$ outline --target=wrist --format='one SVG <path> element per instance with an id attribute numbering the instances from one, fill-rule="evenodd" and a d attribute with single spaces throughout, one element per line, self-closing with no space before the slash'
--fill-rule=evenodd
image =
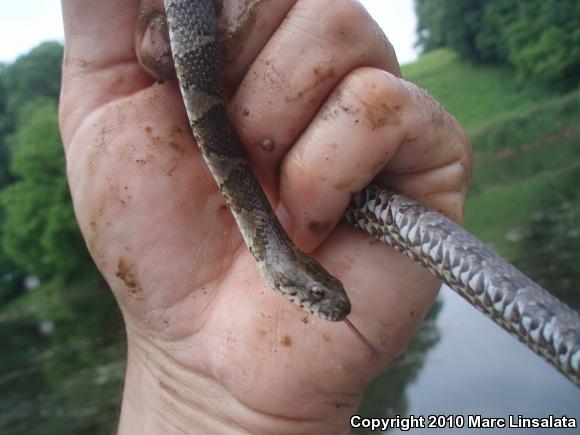
<path id="1" fill-rule="evenodd" d="M 177 361 L 161 346 L 155 344 L 148 338 L 128 332 L 128 347 L 127 364 L 118 435 L 173 433 L 210 434 L 243 434 L 272 433 L 288 435 L 343 433 L 335 417 L 330 424 L 320 419 L 290 417 L 261 412 L 246 405 L 217 380 L 208 374 L 184 366 Z M 339 420 L 348 421 L 348 417 L 343 414 Z"/>
<path id="2" fill-rule="evenodd" d="M 201 373 L 196 373 L 182 366 L 159 347 L 145 339 L 128 336 L 127 365 L 118 434 L 123 435 L 139 433 L 143 435 L 165 433 L 201 433 L 224 434 L 245 432 L 232 415 L 239 405 L 229 392 L 215 381 Z"/>

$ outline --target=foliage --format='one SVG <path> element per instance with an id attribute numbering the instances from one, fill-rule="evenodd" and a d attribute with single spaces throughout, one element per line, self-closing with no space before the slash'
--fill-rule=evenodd
<path id="1" fill-rule="evenodd" d="M 35 48 L 9 65 L 0 64 L 0 189 L 14 180 L 9 170 L 11 136 L 14 132 L 19 117 L 26 107 L 32 104 L 37 100 L 49 99 L 56 104 L 58 100 L 60 87 L 61 63 L 64 48 L 56 42 L 46 42 Z"/>
<path id="2" fill-rule="evenodd" d="M 41 101 L 49 100 L 56 104 L 60 85 L 62 46 L 56 43 L 44 43 L 18 59 L 10 65 L 0 64 L 0 190 L 16 180 L 15 176 L 10 170 L 11 150 L 18 147 L 16 128 L 19 124 L 18 119 L 24 119 L 31 114 L 29 108 L 36 101 L 41 105 Z M 23 293 L 23 282 L 26 272 L 23 268 L 14 263 L 13 259 L 4 253 L 0 246 L 0 303 L 5 303 Z M 0 209 L 0 240 L 4 238 L 5 231 L 4 224 L 5 209 Z"/>
<path id="3" fill-rule="evenodd" d="M 558 80 L 562 79 L 572 84 L 577 84 L 580 73 L 580 2 L 573 0 L 519 0 L 518 19 L 506 27 L 504 39 L 508 47 L 508 58 L 524 77 L 539 77 L 546 80 Z"/>
<path id="4" fill-rule="evenodd" d="M 11 170 L 18 180 L 5 188 L 0 197 L 5 213 L 2 246 L 6 255 L 17 264 L 33 274 L 45 279 L 60 277 L 68 278 L 88 272 L 90 263 L 75 220 L 67 185 L 64 159 L 59 133 L 56 107 L 53 102 L 46 100 L 41 104 L 28 105 L 23 108 L 21 114 L 21 122 L 14 137 L 15 146 L 12 158 Z"/>
<path id="5" fill-rule="evenodd" d="M 59 97 L 60 87 L 61 65 L 63 53 L 63 46 L 56 42 L 44 42 L 5 68 L 3 75 L 3 83 L 6 94 L 5 111 L 14 115 L 27 103 L 39 97 L 46 97 L 57 102 Z"/>
<path id="6" fill-rule="evenodd" d="M 4 145 L 4 138 L 12 129 L 10 117 L 6 109 L 7 89 L 5 84 L 6 72 L 6 65 L 0 63 L 0 187 L 9 183 L 12 179 L 8 170 L 10 157 L 8 147 Z"/>
<path id="7" fill-rule="evenodd" d="M 482 22 L 480 30 L 475 38 L 476 42 L 474 49 L 469 57 L 476 60 L 491 61 L 508 62 L 509 56 L 508 46 L 505 42 L 505 31 L 512 23 L 517 22 L 517 1 L 509 0 L 493 0 L 486 3 L 480 18 Z"/>
<path id="8" fill-rule="evenodd" d="M 416 9 L 418 16 L 419 45 L 426 51 L 442 47 L 448 47 L 456 51 L 463 57 L 471 60 L 480 61 L 508 63 L 515 67 L 520 77 L 526 79 L 533 77 L 551 82 L 557 87 L 573 87 L 578 85 L 580 73 L 580 2 L 575 0 L 416 0 Z"/>
<path id="9" fill-rule="evenodd" d="M 0 66 L 0 189 L 4 189 L 0 195 L 0 246 L 0 300 L 7 301 L 22 291 L 22 278 L 27 274 L 35 274 L 45 279 L 62 278 L 91 273 L 92 268 L 75 222 L 65 176 L 64 161 L 58 128 L 56 109 L 60 87 L 62 46 L 54 41 L 40 45 L 11 64 Z"/>
<path id="10" fill-rule="evenodd" d="M 6 65 L 0 62 L 0 138 L 4 136 L 9 127 L 6 111 L 6 94 L 5 77 Z"/>
<path id="11" fill-rule="evenodd" d="M 416 0 L 416 8 L 418 19 L 418 43 L 426 51 L 442 47 L 451 47 L 463 56 L 470 57 L 477 52 L 476 40 L 481 28 L 481 18 L 484 12 L 485 0 L 472 0 L 468 1 L 458 0 Z"/>

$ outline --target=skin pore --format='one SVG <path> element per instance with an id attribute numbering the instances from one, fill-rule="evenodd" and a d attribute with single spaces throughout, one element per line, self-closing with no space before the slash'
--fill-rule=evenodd
<path id="1" fill-rule="evenodd" d="M 224 71 L 230 116 L 241 142 L 280 219 L 294 241 L 342 280 L 354 305 L 350 320 L 385 354 L 376 359 L 343 323 L 324 322 L 298 309 L 266 287 L 191 136 L 176 82 L 165 77 L 162 82 L 151 76 L 157 64 L 144 69 L 136 55 L 152 45 L 163 56 L 163 41 L 155 36 L 159 22 L 141 11 L 137 0 L 115 1 L 63 0 L 66 41 L 60 121 L 76 215 L 93 258 L 119 302 L 127 329 L 128 359 L 119 433 L 228 433 L 327 434 L 348 433 L 348 418 L 354 413 L 366 386 L 407 344 L 436 296 L 438 282 L 403 256 L 338 222 L 351 193 L 376 179 L 460 221 L 471 172 L 471 147 L 460 125 L 425 92 L 401 79 L 394 51 L 368 15 L 355 0 L 223 1 L 220 23 L 225 34 Z M 134 31 L 139 21 L 153 36 L 154 45 L 136 40 Z M 160 1 L 149 5 L 159 12 Z"/>

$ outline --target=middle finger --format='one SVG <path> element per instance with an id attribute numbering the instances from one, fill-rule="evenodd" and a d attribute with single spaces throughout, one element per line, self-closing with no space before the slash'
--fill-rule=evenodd
<path id="1" fill-rule="evenodd" d="M 252 64 L 232 100 L 230 106 L 230 117 L 251 161 L 269 193 L 274 193 L 278 176 L 277 169 L 283 156 L 307 127 L 318 110 L 336 85 L 351 71 L 361 66 L 371 66 L 400 76 L 400 70 L 394 51 L 374 21 L 358 2 L 351 0 L 322 1 L 318 0 L 299 0 Z"/>

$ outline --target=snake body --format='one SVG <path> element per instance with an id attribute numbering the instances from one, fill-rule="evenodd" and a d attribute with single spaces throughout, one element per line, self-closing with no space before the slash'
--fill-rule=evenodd
<path id="1" fill-rule="evenodd" d="M 337 321 L 345 319 L 350 312 L 351 305 L 341 282 L 325 270 L 321 265 L 294 246 L 278 221 L 232 129 L 224 102 L 219 65 L 219 41 L 213 0 L 165 0 L 171 45 L 177 75 L 193 134 L 211 172 L 224 195 L 245 241 L 267 283 L 295 304 L 327 320 Z M 345 215 L 346 220 L 356 227 L 385 242 L 427 268 L 472 304 L 547 360 L 574 382 L 580 386 L 580 315 L 568 307 L 522 274 L 457 225 L 439 213 L 430 210 L 419 203 L 374 185 L 354 195 Z"/>
<path id="2" fill-rule="evenodd" d="M 204 159 L 226 199 L 246 244 L 257 263 L 262 274 L 271 287 L 299 306 L 327 320 L 340 321 L 350 313 L 351 305 L 341 282 L 322 267 L 319 263 L 302 252 L 292 243 L 274 214 L 270 204 L 247 160 L 240 144 L 231 127 L 224 101 L 219 62 L 219 44 L 213 0 L 166 0 L 165 4 L 175 67 L 193 134 L 203 154 Z"/>
<path id="3" fill-rule="evenodd" d="M 373 184 L 354 195 L 345 215 L 347 221 L 406 255 L 429 270 L 475 307 L 544 358 L 580 386 L 580 317 L 578 313 L 550 294 L 496 254 L 469 233 L 449 219 L 417 202 Z"/>

